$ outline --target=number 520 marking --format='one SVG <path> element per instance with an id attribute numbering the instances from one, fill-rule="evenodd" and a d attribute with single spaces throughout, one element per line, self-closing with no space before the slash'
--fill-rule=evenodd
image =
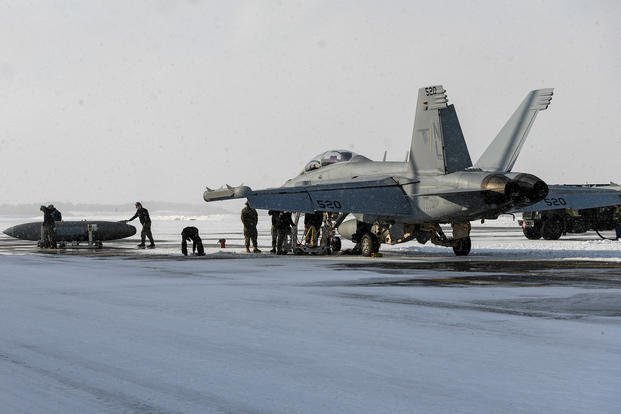
<path id="1" fill-rule="evenodd" d="M 437 91 L 436 85 L 432 87 L 427 87 L 425 88 L 425 92 L 426 96 L 435 95 Z"/>
<path id="2" fill-rule="evenodd" d="M 545 198 L 544 201 L 547 206 L 563 206 L 567 205 L 567 203 L 565 199 L 561 197 L 557 197 L 559 198 Z"/>
<path id="3" fill-rule="evenodd" d="M 316 200 L 316 203 L 320 208 L 325 209 L 338 209 L 342 208 L 342 206 L 340 202 L 336 200 Z"/>

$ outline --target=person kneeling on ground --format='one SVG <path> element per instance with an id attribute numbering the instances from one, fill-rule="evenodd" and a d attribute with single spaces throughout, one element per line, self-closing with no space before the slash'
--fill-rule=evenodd
<path id="1" fill-rule="evenodd" d="M 187 245 L 187 241 L 193 241 L 192 251 L 193 255 L 197 250 L 197 255 L 201 256 L 205 255 L 202 239 L 200 238 L 198 229 L 192 226 L 188 226 L 183 229 L 181 234 L 182 238 L 181 250 L 184 256 L 188 255 Z"/>

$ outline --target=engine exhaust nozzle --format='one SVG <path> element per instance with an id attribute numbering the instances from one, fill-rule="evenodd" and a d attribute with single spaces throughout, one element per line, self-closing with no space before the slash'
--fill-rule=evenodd
<path id="1" fill-rule="evenodd" d="M 532 174 L 520 173 L 514 179 L 519 188 L 520 195 L 532 203 L 537 202 L 543 199 L 548 195 L 549 189 L 545 182 Z"/>
<path id="2" fill-rule="evenodd" d="M 485 201 L 490 204 L 495 203 L 502 203 L 511 199 L 519 194 L 519 188 L 518 183 L 503 175 L 497 174 L 493 174 L 484 178 L 481 184 L 481 189 L 486 191 Z"/>

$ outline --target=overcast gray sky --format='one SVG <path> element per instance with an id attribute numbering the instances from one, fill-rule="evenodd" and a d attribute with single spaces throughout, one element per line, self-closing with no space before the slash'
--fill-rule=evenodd
<path id="1" fill-rule="evenodd" d="M 472 158 L 476 160 L 529 90 L 554 86 L 555 94 L 549 110 L 540 113 L 513 170 L 535 173 L 550 183 L 571 183 L 621 181 L 619 117 L 621 106 L 621 3 L 614 1 L 298 1 L 0 1 L 0 203 L 64 201 L 70 202 L 131 203 L 136 200 L 201 202 L 204 185 L 245 184 L 258 188 L 278 186 L 298 173 L 311 156 L 329 149 L 347 148 L 379 160 L 387 149 L 389 160 L 403 160 L 410 144 L 417 88 L 441 83 L 456 107 Z"/>

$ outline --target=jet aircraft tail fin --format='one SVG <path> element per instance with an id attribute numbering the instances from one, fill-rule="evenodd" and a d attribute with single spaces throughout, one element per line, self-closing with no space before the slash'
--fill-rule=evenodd
<path id="1" fill-rule="evenodd" d="M 473 167 L 486 171 L 503 172 L 507 172 L 511 171 L 521 150 L 522 146 L 539 111 L 547 109 L 551 101 L 553 93 L 553 88 L 530 91 L 520 105 Z"/>
<path id="2" fill-rule="evenodd" d="M 447 174 L 471 167 L 472 163 L 456 113 L 453 105 L 449 105 L 445 89 L 440 85 L 419 89 L 410 153 L 410 163 L 416 174 Z"/>

